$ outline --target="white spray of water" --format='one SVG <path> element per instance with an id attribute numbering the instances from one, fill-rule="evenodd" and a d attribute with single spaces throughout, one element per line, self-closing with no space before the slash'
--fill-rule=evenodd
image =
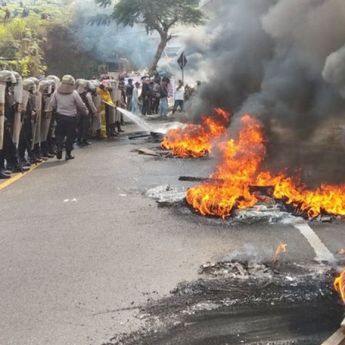
<path id="1" fill-rule="evenodd" d="M 329 55 L 326 61 L 324 69 L 322 74 L 324 79 L 336 88 L 344 99 L 345 97 L 345 45 L 343 47 Z"/>
<path id="2" fill-rule="evenodd" d="M 126 117 L 136 124 L 145 131 L 152 132 L 153 130 L 153 129 L 150 124 L 147 123 L 144 119 L 133 113 L 129 111 L 119 107 L 117 107 L 117 110 L 123 114 Z"/>
<path id="3" fill-rule="evenodd" d="M 123 115 L 136 124 L 142 129 L 145 131 L 158 133 L 165 134 L 171 129 L 180 128 L 182 128 L 186 125 L 180 122 L 171 122 L 154 126 L 150 124 L 146 121 L 139 115 L 137 115 L 129 111 L 119 107 L 117 107 L 117 110 L 123 114 Z"/>

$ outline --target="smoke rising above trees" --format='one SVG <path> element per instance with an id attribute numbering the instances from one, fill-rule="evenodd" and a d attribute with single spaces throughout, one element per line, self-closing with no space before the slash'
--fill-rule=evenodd
<path id="1" fill-rule="evenodd" d="M 113 61 L 119 56 L 128 58 L 134 67 L 139 69 L 144 68 L 150 63 L 153 57 L 157 38 L 153 36 L 148 36 L 144 27 L 137 25 L 130 27 L 119 26 L 114 22 L 109 22 L 109 17 L 112 12 L 112 8 L 101 8 L 95 4 L 95 0 L 73 0 L 71 3 L 71 10 L 73 14 L 73 28 L 74 34 L 83 50 L 95 59 L 101 62 L 108 62 Z M 108 21 L 106 25 L 97 25 L 91 21 L 95 19 L 104 18 Z"/>
<path id="2" fill-rule="evenodd" d="M 215 106 L 234 111 L 238 117 L 244 113 L 249 112 L 260 118 L 266 124 L 266 132 L 270 141 L 276 143 L 288 139 L 297 147 L 309 140 L 315 142 L 318 133 L 330 119 L 338 120 L 345 117 L 345 101 L 343 97 L 345 84 L 344 74 L 345 64 L 345 2 L 341 0 L 233 0 L 224 2 L 216 8 L 216 14 L 204 30 L 188 40 L 200 51 L 200 40 L 210 33 L 208 45 L 194 61 L 193 71 L 202 71 L 204 81 L 198 101 L 194 105 L 194 118 L 198 118 L 201 114 L 208 113 Z M 285 155 L 284 166 L 300 167 L 304 157 L 289 157 Z M 284 156 L 284 151 L 280 145 L 277 153 L 272 146 L 270 152 L 275 159 L 279 154 Z M 279 133 L 271 131 L 272 127 L 283 129 Z"/>
<path id="3" fill-rule="evenodd" d="M 149 69 L 150 74 L 156 72 L 158 63 L 168 43 L 172 38 L 171 29 L 177 25 L 200 25 L 202 22 L 203 14 L 199 7 L 199 0 L 120 0 L 115 2 L 111 0 L 95 0 L 98 5 L 105 8 L 113 5 L 113 11 L 109 18 L 116 21 L 116 23 L 125 27 L 132 27 L 136 24 L 143 26 L 148 33 L 156 33 L 159 37 L 159 43 Z"/>

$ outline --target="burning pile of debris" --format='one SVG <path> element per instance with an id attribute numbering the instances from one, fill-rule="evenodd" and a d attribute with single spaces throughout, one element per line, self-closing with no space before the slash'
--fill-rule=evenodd
<path id="1" fill-rule="evenodd" d="M 186 195 L 186 202 L 198 213 L 204 216 L 219 217 L 224 219 L 233 215 L 235 210 L 248 209 L 261 203 L 280 202 L 284 204 L 291 213 L 313 219 L 321 215 L 340 216 L 345 216 L 345 185 L 336 185 L 324 184 L 317 188 L 309 189 L 303 184 L 297 176 L 289 176 L 283 172 L 277 174 L 263 170 L 262 166 L 266 155 L 266 141 L 261 123 L 254 116 L 246 114 L 241 118 L 239 133 L 235 139 L 229 139 L 227 134 L 226 123 L 229 119 L 229 114 L 217 108 L 213 125 L 218 129 L 213 131 L 211 125 L 212 121 L 205 117 L 201 126 L 191 125 L 185 129 L 169 131 L 161 146 L 172 151 L 172 154 L 181 157 L 191 156 L 198 158 L 216 149 L 221 157 L 220 162 L 211 176 L 205 179 L 198 185 L 188 189 Z M 219 140 L 216 145 L 214 140 L 217 135 Z"/>
<path id="2" fill-rule="evenodd" d="M 216 140 L 221 140 L 222 137 L 226 137 L 228 127 L 230 123 L 230 114 L 223 109 L 217 108 L 214 112 L 213 116 L 204 116 L 199 125 L 193 124 L 189 124 L 182 128 L 173 129 L 168 132 L 161 144 L 161 148 L 171 151 L 174 156 L 182 158 L 200 158 L 209 155 L 212 151 Z"/>

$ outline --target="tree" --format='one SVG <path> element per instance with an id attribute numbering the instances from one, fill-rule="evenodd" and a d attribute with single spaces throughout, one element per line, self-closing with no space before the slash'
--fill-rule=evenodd
<path id="1" fill-rule="evenodd" d="M 151 75 L 156 71 L 158 63 L 167 44 L 172 38 L 171 30 L 176 24 L 191 25 L 195 26 L 203 23 L 203 14 L 199 7 L 199 0 L 119 0 L 114 2 L 113 0 L 95 0 L 98 5 L 102 7 L 113 6 L 113 12 L 110 19 L 115 21 L 119 24 L 132 27 L 136 24 L 141 24 L 145 26 L 147 33 L 157 32 L 160 37 L 160 42 L 149 70 Z M 104 24 L 104 16 L 102 21 Z"/>
<path id="2" fill-rule="evenodd" d="M 54 0 L 40 0 L 27 6 L 30 10 L 28 16 L 19 15 L 23 12 L 23 7 L 21 7 L 19 1 L 11 1 L 9 7 L 13 13 L 19 14 L 11 18 L 5 22 L 1 22 L 2 13 L 0 7 L 0 68 L 12 69 L 20 73 L 23 77 L 32 76 L 40 76 L 46 72 L 45 53 L 44 48 L 50 45 L 48 38 L 48 32 L 58 25 L 64 23 L 69 24 L 68 8 L 61 6 L 61 3 Z M 41 20 L 41 13 L 46 13 L 50 15 L 51 20 Z"/>

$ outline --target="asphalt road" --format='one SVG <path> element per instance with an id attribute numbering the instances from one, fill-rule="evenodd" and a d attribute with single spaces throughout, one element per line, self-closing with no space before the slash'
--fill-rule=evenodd
<path id="1" fill-rule="evenodd" d="M 168 294 L 180 281 L 196 279 L 199 266 L 205 262 L 231 258 L 235 255 L 255 257 L 259 260 L 269 259 L 277 245 L 284 240 L 288 245 L 288 252 L 283 259 L 298 262 L 312 261 L 316 254 L 312 246 L 296 227 L 289 225 L 250 225 L 232 226 L 200 220 L 198 216 L 180 214 L 170 208 L 158 208 L 155 202 L 142 194 L 148 189 L 165 184 L 179 185 L 178 175 L 206 175 L 214 164 L 213 160 L 182 161 L 171 159 L 164 160 L 140 155 L 130 151 L 140 145 L 151 146 L 144 142 L 131 142 L 124 136 L 116 141 L 96 143 L 90 147 L 76 151 L 76 159 L 67 163 L 51 160 L 10 186 L 0 191 L 0 330 L 0 344 L 9 345 L 74 345 L 99 344 L 112 337 L 115 333 L 135 329 L 141 321 L 134 317 L 137 307 L 145 303 L 148 298 L 158 298 Z M 340 224 L 312 224 L 311 227 L 329 253 L 334 253 L 345 245 L 345 227 Z"/>

